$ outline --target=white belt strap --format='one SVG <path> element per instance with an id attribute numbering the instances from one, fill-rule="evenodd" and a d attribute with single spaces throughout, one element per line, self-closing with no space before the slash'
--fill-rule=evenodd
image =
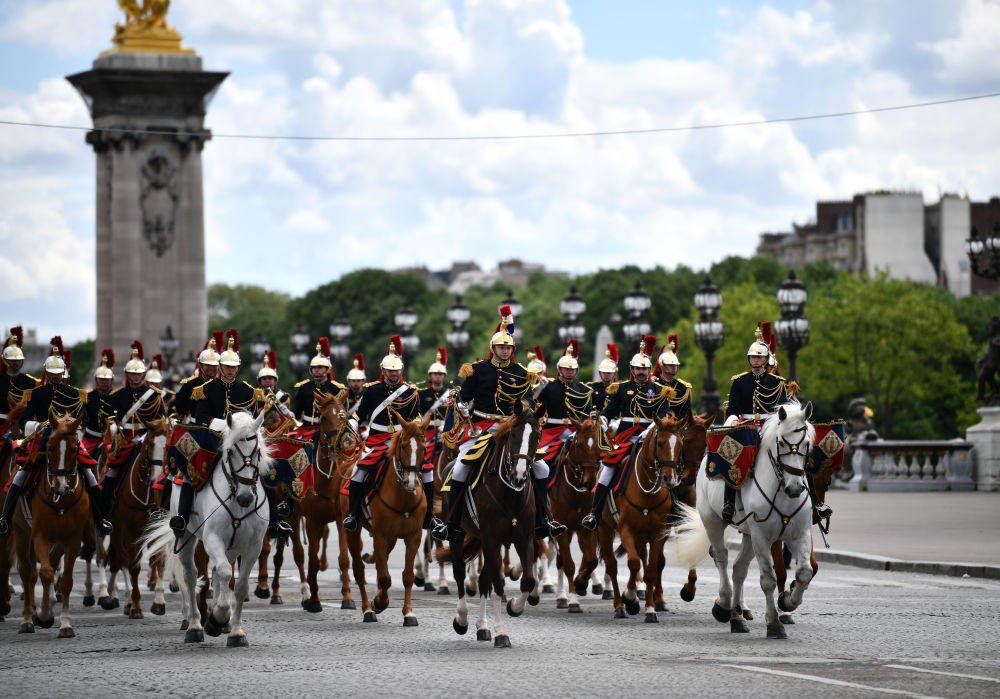
<path id="1" fill-rule="evenodd" d="M 133 416 L 154 392 L 154 388 L 148 388 L 136 402 L 132 405 L 123 418 L 123 422 L 126 421 Z"/>

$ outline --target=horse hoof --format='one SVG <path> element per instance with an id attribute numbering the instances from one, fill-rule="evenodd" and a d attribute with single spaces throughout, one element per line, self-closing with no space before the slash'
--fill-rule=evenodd
<path id="1" fill-rule="evenodd" d="M 658 619 L 655 612 L 647 612 L 644 619 L 644 623 L 658 623 Z"/>
<path id="2" fill-rule="evenodd" d="M 624 619 L 629 618 L 623 607 L 615 608 L 614 615 L 614 619 Z"/>
<path id="3" fill-rule="evenodd" d="M 723 607 L 717 602 L 713 605 L 712 612 L 713 617 L 720 623 L 724 623 L 730 620 L 731 616 L 731 610 Z"/>
<path id="4" fill-rule="evenodd" d="M 477 629 L 477 641 L 488 641 L 492 640 L 492 635 L 489 629 Z"/>
<path id="5" fill-rule="evenodd" d="M 147 589 L 150 591 L 155 591 L 156 585 L 156 583 L 152 581 L 148 581 L 147 584 Z"/>
<path id="6" fill-rule="evenodd" d="M 782 623 L 770 624 L 767 625 L 767 638 L 772 639 L 787 639 L 787 634 Z"/>
<path id="7" fill-rule="evenodd" d="M 180 630 L 187 630 L 189 626 L 189 622 L 187 619 L 183 619 L 181 623 Z"/>
<path id="8" fill-rule="evenodd" d="M 405 616 L 403 624 L 404 627 L 414 627 L 418 626 L 418 619 L 414 616 Z"/>
<path id="9" fill-rule="evenodd" d="M 134 608 L 129 611 L 128 618 L 131 619 L 142 619 L 144 618 L 142 610 L 139 608 Z"/>
<path id="10" fill-rule="evenodd" d="M 636 596 L 637 596 L 639 600 L 645 601 L 646 597 L 646 591 L 643 589 L 637 589 L 636 592 Z"/>
<path id="11" fill-rule="evenodd" d="M 74 629 L 71 627 L 65 627 L 60 629 L 58 634 L 58 638 L 74 638 L 76 635 Z"/>
<path id="12" fill-rule="evenodd" d="M 383 611 L 388 607 L 388 596 L 387 594 L 385 604 L 379 602 L 377 597 L 372 599 L 372 607 L 377 615 Z"/>
<path id="13" fill-rule="evenodd" d="M 51 628 L 54 624 L 55 617 L 50 618 L 45 620 L 41 619 L 37 616 L 33 616 L 33 621 L 34 625 L 39 627 L 45 629 Z"/>
<path id="14" fill-rule="evenodd" d="M 112 598 L 111 601 L 112 606 L 111 607 L 112 609 L 121 607 L 120 606 L 120 602 L 118 598 Z"/>
<path id="15" fill-rule="evenodd" d="M 151 613 L 155 615 L 165 615 L 165 604 L 161 603 L 153 603 L 150 609 Z"/>
<path id="16" fill-rule="evenodd" d="M 509 636 L 505 635 L 497 635 L 494 640 L 494 648 L 510 648 L 511 646 Z"/>
<path id="17" fill-rule="evenodd" d="M 568 608 L 568 600 L 565 598 L 560 598 L 556 600 L 556 609 L 564 609 Z"/>
<path id="18" fill-rule="evenodd" d="M 131 611 L 131 603 L 129 602 L 124 606 L 123 611 L 123 615 L 127 617 L 130 615 Z"/>
<path id="19" fill-rule="evenodd" d="M 204 634 L 203 630 L 199 629 L 188 629 L 185 635 L 185 643 L 199 643 L 204 641 Z"/>
<path id="20" fill-rule="evenodd" d="M 376 613 L 370 610 L 365 612 L 363 618 L 363 622 L 368 623 L 377 622 L 378 620 Z"/>
<path id="21" fill-rule="evenodd" d="M 512 600 L 508 600 L 506 606 L 506 610 L 509 616 L 514 617 L 520 617 L 523 613 L 523 608 L 521 611 L 514 613 L 512 605 Z"/>
<path id="22" fill-rule="evenodd" d="M 375 563 L 375 557 L 370 553 L 363 553 L 362 560 L 365 564 L 370 565 Z"/>
<path id="23" fill-rule="evenodd" d="M 226 643 L 227 647 L 248 647 L 248 642 L 246 636 L 229 636 Z"/>
<path id="24" fill-rule="evenodd" d="M 283 605 L 283 598 L 279 595 L 272 595 L 269 603 L 272 605 Z"/>
<path id="25" fill-rule="evenodd" d="M 730 620 L 731 633 L 749 633 L 749 628 L 743 619 L 738 620 Z"/>
<path id="26" fill-rule="evenodd" d="M 553 585 L 551 584 L 544 584 L 543 587 L 542 592 L 545 593 L 554 593 L 555 589 Z"/>
<path id="27" fill-rule="evenodd" d="M 608 589 L 602 592 L 602 596 L 601 599 L 604 600 L 610 600 L 614 598 L 614 595 L 612 590 Z"/>
<path id="28" fill-rule="evenodd" d="M 568 606 L 568 613 L 582 613 L 582 609 L 579 603 L 574 603 Z"/>
<path id="29" fill-rule="evenodd" d="M 603 585 L 599 584 L 596 584 L 591 587 L 592 594 L 599 595 L 603 594 L 604 590 Z"/>
<path id="30" fill-rule="evenodd" d="M 792 625 L 796 623 L 790 613 L 779 613 L 779 622 L 784 625 Z"/>
<path id="31" fill-rule="evenodd" d="M 424 583 L 423 587 L 424 591 L 429 592 L 433 592 L 437 589 L 434 583 L 428 581 Z"/>
<path id="32" fill-rule="evenodd" d="M 669 610 L 664 602 L 655 602 L 654 608 L 656 612 L 668 612 Z"/>
<path id="33" fill-rule="evenodd" d="M 780 593 L 777 600 L 777 605 L 780 610 L 784 612 L 791 612 L 796 610 L 797 605 L 792 604 L 790 600 L 790 596 L 788 591 Z"/>
<path id="34" fill-rule="evenodd" d="M 204 632 L 210 636 L 217 637 L 221 635 L 222 631 L 222 624 L 216 621 L 213 614 L 210 613 L 204 624 Z"/>
<path id="35" fill-rule="evenodd" d="M 89 607 L 95 605 L 96 601 L 94 595 L 88 595 L 83 597 L 82 602 L 83 606 Z"/>
<path id="36" fill-rule="evenodd" d="M 574 580 L 574 589 L 575 593 L 579 596 L 586 596 L 588 586 L 586 580 L 582 581 Z"/>
<path id="37" fill-rule="evenodd" d="M 437 588 L 437 593 L 439 596 L 448 595 L 450 594 L 450 591 L 447 585 Z"/>
<path id="38" fill-rule="evenodd" d="M 98 598 L 97 602 L 100 607 L 105 610 L 109 610 L 113 609 L 118 605 L 114 604 L 115 601 L 109 596 L 105 596 Z"/>
<path id="39" fill-rule="evenodd" d="M 177 593 L 180 589 L 178 584 L 173 582 L 172 581 L 169 585 L 169 591 L 173 593 Z"/>
<path id="40" fill-rule="evenodd" d="M 534 596 L 529 595 L 527 599 L 528 604 L 532 606 L 537 606 L 540 602 L 540 597 Z"/>
<path id="41" fill-rule="evenodd" d="M 464 635 L 468 630 L 468 625 L 460 625 L 457 619 L 453 619 L 453 628 L 455 632 L 459 635 Z"/>
<path id="42" fill-rule="evenodd" d="M 350 599 L 342 600 L 341 607 L 342 610 L 356 610 L 356 604 L 354 600 Z"/>
<path id="43" fill-rule="evenodd" d="M 750 621 L 754 619 L 753 615 L 750 609 L 743 607 L 742 610 L 742 615 L 745 620 Z"/>
<path id="44" fill-rule="evenodd" d="M 18 634 L 34 633 L 35 629 L 33 624 L 29 622 L 25 622 L 20 625 Z"/>
<path id="45" fill-rule="evenodd" d="M 306 600 L 308 601 L 303 601 L 302 605 L 304 610 L 310 613 L 318 613 L 322 611 L 322 604 L 318 601 L 310 601 Z"/>
<path id="46" fill-rule="evenodd" d="M 640 608 L 639 599 L 629 600 L 624 600 L 624 604 L 626 612 L 630 615 L 634 615 L 638 614 Z"/>
<path id="47" fill-rule="evenodd" d="M 686 588 L 682 587 L 680 591 L 680 596 L 683 601 L 688 602 L 692 602 L 695 596 L 695 592 Z"/>
<path id="48" fill-rule="evenodd" d="M 415 577 L 413 583 L 415 587 L 421 588 L 425 586 L 425 579 L 422 577 Z"/>
<path id="49" fill-rule="evenodd" d="M 255 596 L 260 599 L 268 599 L 271 595 L 269 588 L 265 587 L 257 587 L 254 591 Z"/>

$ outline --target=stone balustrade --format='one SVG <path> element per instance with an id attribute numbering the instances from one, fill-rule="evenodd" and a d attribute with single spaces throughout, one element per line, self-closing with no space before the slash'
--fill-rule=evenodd
<path id="1" fill-rule="evenodd" d="M 960 439 L 945 441 L 915 440 L 878 440 L 856 443 L 852 461 L 853 477 L 848 484 L 849 490 L 888 491 L 966 491 L 975 489 L 973 443 Z"/>

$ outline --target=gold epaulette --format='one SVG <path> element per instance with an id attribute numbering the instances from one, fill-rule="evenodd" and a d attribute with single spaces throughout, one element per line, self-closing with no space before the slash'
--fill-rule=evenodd
<path id="1" fill-rule="evenodd" d="M 35 382 L 36 386 L 40 384 L 40 379 L 34 376 L 29 374 L 24 375 L 31 379 Z"/>
<path id="2" fill-rule="evenodd" d="M 731 381 L 735 381 L 738 378 L 749 373 L 750 372 L 744 371 L 731 377 Z"/>
<path id="3" fill-rule="evenodd" d="M 375 385 L 376 385 L 381 382 L 379 381 L 373 381 L 371 382 L 367 382 L 362 386 L 366 388 Z"/>
<path id="4" fill-rule="evenodd" d="M 26 389 L 22 392 L 22 396 L 21 400 L 26 403 L 31 401 L 30 400 L 33 389 Z"/>
<path id="5" fill-rule="evenodd" d="M 468 363 L 463 363 L 459 370 L 458 375 L 461 378 L 467 378 L 473 374 L 473 368 L 472 364 Z"/>
<path id="6" fill-rule="evenodd" d="M 791 381 L 787 383 L 786 390 L 788 396 L 791 397 L 795 395 L 801 391 L 799 384 L 795 381 Z"/>
<path id="7" fill-rule="evenodd" d="M 673 399 L 676 395 L 676 391 L 672 387 L 664 385 L 661 389 L 659 396 L 661 398 L 668 398 Z"/>
<path id="8" fill-rule="evenodd" d="M 689 390 L 692 389 L 692 384 L 682 379 L 676 379 L 682 384 L 688 388 Z"/>
<path id="9" fill-rule="evenodd" d="M 266 401 L 267 395 L 264 389 L 258 387 L 253 389 L 253 401 L 262 403 Z"/>
<path id="10" fill-rule="evenodd" d="M 204 388 L 206 384 L 204 383 L 193 389 L 191 395 L 191 399 L 196 401 L 205 400 L 205 392 Z"/>
<path id="11" fill-rule="evenodd" d="M 331 380 L 330 383 L 335 387 L 338 389 L 343 390 L 347 388 L 346 385 L 340 383 L 334 380 Z"/>
<path id="12" fill-rule="evenodd" d="M 310 382 L 312 380 L 310 379 L 304 379 L 304 380 L 298 382 L 298 383 L 294 384 L 294 388 L 298 388 Z"/>
<path id="13" fill-rule="evenodd" d="M 193 376 L 193 375 L 188 377 L 181 380 L 180 382 L 181 384 L 185 384 L 199 377 Z"/>
<path id="14" fill-rule="evenodd" d="M 78 395 L 80 401 L 86 402 L 88 399 L 88 395 L 89 391 L 85 389 L 78 389 Z"/>
<path id="15" fill-rule="evenodd" d="M 613 395 L 617 393 L 619 388 L 620 382 L 614 382 L 607 387 L 606 392 L 607 395 Z"/>

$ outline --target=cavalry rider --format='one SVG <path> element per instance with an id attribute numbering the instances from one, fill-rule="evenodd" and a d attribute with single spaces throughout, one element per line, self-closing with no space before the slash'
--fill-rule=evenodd
<path id="1" fill-rule="evenodd" d="M 540 345 L 535 345 L 530 352 L 527 353 L 527 360 L 526 369 L 530 379 L 536 390 L 540 390 L 548 380 L 547 366 L 542 349 Z"/>
<path id="2" fill-rule="evenodd" d="M 122 468 L 145 437 L 147 431 L 142 421 L 149 421 L 165 416 L 165 410 L 159 389 L 146 384 L 147 367 L 144 362 L 143 345 L 138 339 L 131 344 L 132 351 L 130 359 L 125 365 L 126 385 L 111 394 L 109 401 L 119 423 L 120 439 L 125 441 L 108 460 L 108 469 L 102 482 L 102 506 L 109 517 L 113 514 L 115 493 Z"/>
<path id="3" fill-rule="evenodd" d="M 617 380 L 617 363 L 619 359 L 617 344 L 609 343 L 605 352 L 605 356 L 598 366 L 599 380 L 584 383 L 593 391 L 593 405 L 599 412 L 604 410 L 607 397 L 607 388 Z"/>
<path id="4" fill-rule="evenodd" d="M 84 433 L 82 444 L 90 454 L 97 454 L 103 442 L 104 431 L 108 418 L 114 418 L 114 408 L 110 400 L 114 379 L 113 369 L 115 361 L 113 349 L 103 349 L 101 355 L 101 362 L 94 374 L 95 388 L 88 391 L 86 405 L 86 417 L 84 423 Z"/>
<path id="5" fill-rule="evenodd" d="M 424 478 L 429 480 L 433 486 L 434 474 L 433 470 L 441 452 L 440 429 L 444 423 L 451 398 L 451 393 L 445 385 L 447 370 L 447 349 L 442 347 L 437 349 L 435 360 L 428 368 L 428 387 L 418 390 L 420 403 L 419 410 L 422 419 L 431 413 L 431 418 L 425 436 Z M 428 500 L 429 504 L 425 518 L 424 529 L 429 528 L 433 514 L 432 500 Z"/>
<path id="6" fill-rule="evenodd" d="M 346 375 L 347 391 L 345 398 L 345 409 L 352 417 L 356 412 L 360 404 L 366 381 L 365 366 L 363 353 L 354 353 L 353 365 Z"/>
<path id="7" fill-rule="evenodd" d="M 280 434 L 295 424 L 294 415 L 289 407 L 290 399 L 289 395 L 276 387 L 278 376 L 275 368 L 278 364 L 275 350 L 269 350 L 263 355 L 262 366 L 257 375 L 258 388 L 263 392 L 265 400 L 270 402 L 270 406 L 265 408 L 266 412 L 263 424 L 265 435 L 275 435 Z M 291 516 L 292 508 L 286 500 L 277 504 L 276 511 L 279 520 L 286 520 Z M 270 489 L 265 484 L 266 491 Z"/>
<path id="8" fill-rule="evenodd" d="M 450 482 L 451 494 L 451 515 L 447 523 L 436 522 L 431 532 L 434 537 L 443 541 L 462 537 L 461 521 L 464 505 L 463 501 L 471 466 L 463 460 L 481 433 L 495 433 L 497 424 L 511 417 L 514 405 L 529 393 L 532 383 L 526 369 L 512 360 L 515 346 L 511 308 L 503 305 L 500 309 L 501 320 L 491 339 L 489 357 L 470 365 L 464 365 L 458 374 L 465 379 L 456 408 L 465 417 L 471 416 L 473 430 L 460 447 Z M 565 527 L 557 522 L 551 521 L 546 510 L 546 486 L 548 466 L 537 460 L 533 465 L 536 523 L 545 529 L 543 533 L 536 525 L 536 538 L 541 533 L 545 536 L 557 536 L 565 531 Z"/>
<path id="9" fill-rule="evenodd" d="M 607 401 L 601 416 L 602 427 L 605 431 L 610 427 L 616 430 L 614 450 L 602 459 L 602 468 L 595 491 L 592 512 L 583 518 L 580 525 L 594 532 L 598 529 L 606 500 L 621 463 L 626 462 L 632 450 L 641 443 L 653 423 L 654 416 L 662 417 L 669 409 L 669 400 L 674 391 L 651 376 L 652 366 L 650 359 L 656 348 L 656 337 L 645 335 L 637 352 L 630 361 L 631 380 L 613 383 L 607 389 Z"/>
<path id="10" fill-rule="evenodd" d="M 546 383 L 537 396 L 537 401 L 545 407 L 545 415 L 541 421 L 543 425 L 538 450 L 545 450 L 547 461 L 556 456 L 564 443 L 574 435 L 570 418 L 582 422 L 591 416 L 593 410 L 592 393 L 591 389 L 577 380 L 578 368 L 579 341 L 571 338 L 567 347 L 557 363 L 557 379 Z"/>
<path id="11" fill-rule="evenodd" d="M 311 379 L 306 379 L 295 384 L 296 391 L 291 404 L 292 413 L 304 424 L 297 432 L 299 438 L 309 441 L 317 438 L 321 417 L 321 410 L 316 401 L 316 395 L 325 393 L 333 395 L 337 400 L 343 402 L 346 390 L 343 385 L 332 380 L 332 364 L 330 360 L 329 338 L 321 337 L 317 339 L 316 354 L 310 362 Z"/>
<path id="12" fill-rule="evenodd" d="M 80 416 L 85 410 L 86 392 L 68 385 L 64 377 L 67 366 L 62 357 L 61 338 L 57 336 L 52 339 L 52 350 L 44 365 L 42 385 L 24 392 L 28 399 L 28 403 L 19 423 L 22 433 L 29 438 L 33 436 L 35 441 L 30 449 L 33 456 L 36 451 L 43 448 L 42 440 L 46 438 L 50 412 L 60 417 L 67 413 L 74 418 Z M 101 509 L 100 489 L 93 472 L 85 461 L 91 461 L 81 446 L 80 454 L 76 465 L 79 472 L 84 478 L 91 506 L 91 510 L 97 532 L 102 536 L 110 533 L 112 528 Z M 6 537 L 9 533 L 10 516 L 30 477 L 35 466 L 40 460 L 29 457 L 28 462 L 13 476 L 0 517 L 0 537 Z"/>
<path id="13" fill-rule="evenodd" d="M 23 332 L 20 325 L 10 329 L 11 335 L 7 338 L 0 356 L 0 465 L 4 462 L 11 448 L 10 437 L 11 431 L 8 416 L 9 410 L 23 399 L 27 391 L 30 397 L 30 391 L 36 387 L 38 382 L 34 377 L 21 373 L 24 357 L 21 347 L 23 343 Z"/>
<path id="14" fill-rule="evenodd" d="M 223 350 L 223 331 L 213 331 L 213 336 L 206 342 L 205 346 L 198 356 L 196 374 L 181 380 L 181 386 L 174 398 L 172 406 L 172 413 L 178 421 L 188 423 L 194 422 L 197 405 L 192 399 L 194 389 L 217 377 L 219 372 L 219 356 Z"/>
<path id="15" fill-rule="evenodd" d="M 669 410 L 675 418 L 680 419 L 690 418 L 692 414 L 691 401 L 691 384 L 676 377 L 679 366 L 679 360 L 676 354 L 678 343 L 678 335 L 670 334 L 667 342 L 662 349 L 658 359 L 656 372 L 661 383 L 671 388 L 675 394 L 668 399 Z"/>
<path id="16" fill-rule="evenodd" d="M 393 335 L 387 352 L 380 365 L 382 374 L 380 380 L 366 385 L 357 412 L 358 424 L 368 423 L 368 432 L 365 442 L 366 454 L 357 462 L 348 487 L 350 513 L 343 521 L 344 529 L 351 532 L 357 531 L 360 525 L 360 515 L 367 483 L 376 467 L 386 455 L 392 435 L 398 428 L 398 420 L 420 420 L 420 400 L 416 387 L 401 381 L 403 367 L 401 339 L 399 335 Z M 423 488 L 429 511 L 432 507 L 434 490 L 433 471 L 425 471 L 423 475 Z"/>
<path id="17" fill-rule="evenodd" d="M 146 375 L 146 383 L 160 391 L 161 398 L 163 401 L 165 410 L 169 415 L 174 400 L 176 396 L 176 392 L 163 387 L 163 378 L 162 373 L 164 369 L 164 362 L 162 354 L 155 354 L 152 359 L 149 369 Z"/>

